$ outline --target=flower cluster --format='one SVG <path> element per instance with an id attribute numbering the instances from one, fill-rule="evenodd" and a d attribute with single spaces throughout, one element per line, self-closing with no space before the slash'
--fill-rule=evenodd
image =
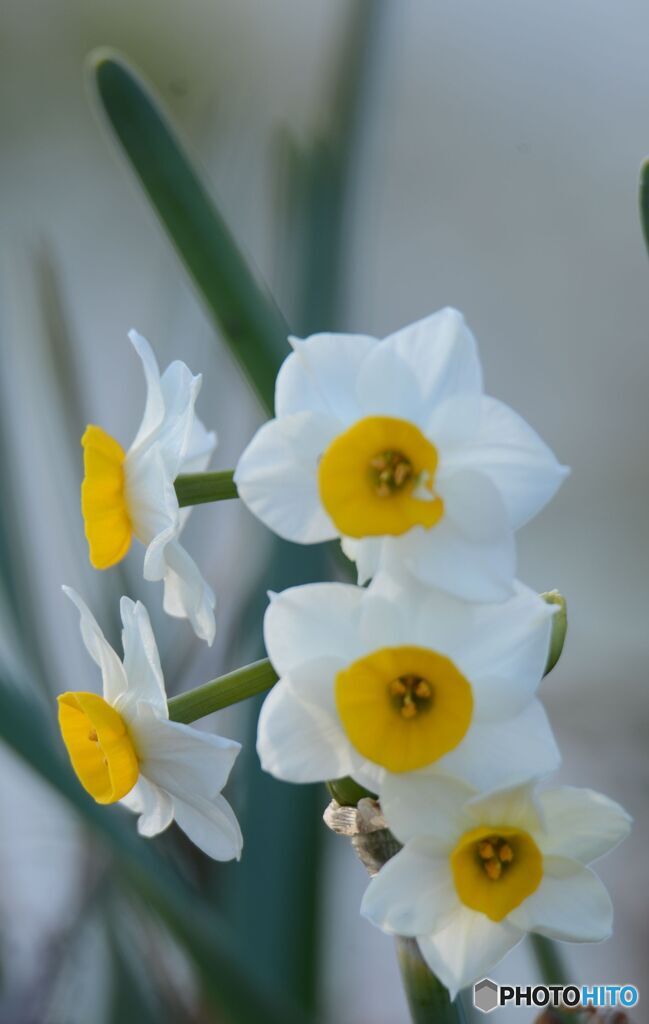
<path id="1" fill-rule="evenodd" d="M 240 458 L 234 477 L 239 497 L 258 518 L 282 537 L 303 544 L 339 539 L 358 572 L 358 583 L 321 582 L 272 594 L 264 624 L 269 686 L 279 676 L 260 712 L 257 748 L 263 768 L 280 779 L 300 783 L 351 778 L 379 801 L 383 816 L 402 848 L 368 885 L 361 912 L 386 932 L 417 938 L 424 959 L 453 994 L 489 969 L 529 931 L 571 941 L 599 941 L 611 932 L 612 910 L 606 890 L 588 865 L 627 835 L 631 819 L 618 805 L 594 792 L 547 784 L 561 757 L 537 691 L 549 664 L 555 605 L 517 580 L 514 533 L 551 499 L 567 472 L 533 430 L 510 408 L 484 394 L 476 344 L 459 313 L 448 308 L 385 339 L 327 333 L 296 340 L 276 379 L 276 417 L 261 427 Z M 138 831 L 150 837 L 174 820 L 208 854 L 221 860 L 239 856 L 242 837 L 234 814 L 221 793 L 240 746 L 171 720 L 157 651 L 145 607 L 122 599 L 124 661 L 119 660 L 78 595 L 67 591 L 80 611 L 83 641 L 102 673 L 104 694 L 66 693 L 59 698 L 60 725 L 73 766 L 84 787 L 100 804 L 120 801 L 139 814 Z M 175 361 L 161 377 L 149 344 L 133 331 L 130 338 L 144 368 L 148 394 L 142 423 L 128 452 L 101 429 L 89 426 L 83 438 L 85 462 L 82 508 L 92 565 L 106 569 L 125 556 L 134 534 L 145 546 L 144 578 L 164 581 L 164 610 L 189 620 L 198 636 L 211 644 L 214 634 L 214 595 L 178 538 L 189 513 L 178 504 L 178 476 L 204 470 L 216 442 L 193 413 L 201 380 Z"/>
<path id="2" fill-rule="evenodd" d="M 537 692 L 548 658 L 553 614 L 558 610 L 515 579 L 514 532 L 549 502 L 567 472 L 533 430 L 507 406 L 484 395 L 476 345 L 460 314 L 448 308 L 381 341 L 363 336 L 322 334 L 294 344 L 276 382 L 276 418 L 261 427 L 240 460 L 235 477 L 241 498 L 259 518 L 282 537 L 306 544 L 340 537 L 344 552 L 357 563 L 359 585 L 324 583 L 294 588 L 272 598 L 264 620 L 267 651 L 280 679 L 262 707 L 257 748 L 264 768 L 281 779 L 303 783 L 349 776 L 378 796 L 386 822 L 404 848 L 370 883 L 362 912 L 386 932 L 416 937 L 425 960 L 453 994 L 492 967 L 528 931 L 575 941 L 598 941 L 610 934 L 612 911 L 606 889 L 586 865 L 616 844 L 629 830 L 629 818 L 619 806 L 593 792 L 559 787 L 539 789 L 539 781 L 559 765 L 559 752 Z"/>
<path id="3" fill-rule="evenodd" d="M 73 768 L 84 787 L 98 803 L 120 803 L 138 814 L 138 830 L 143 837 L 157 835 L 174 821 L 207 855 L 223 861 L 241 856 L 242 835 L 232 808 L 221 794 L 241 745 L 171 720 L 157 648 L 145 607 L 124 597 L 121 602 L 123 663 L 108 643 L 86 605 L 73 590 L 63 588 L 79 610 L 81 631 L 85 646 L 102 673 L 103 697 L 91 692 L 67 692 L 58 698 L 60 728 Z M 148 341 L 132 330 L 128 336 L 143 365 L 147 390 L 143 419 L 128 452 L 99 426 L 88 426 L 82 439 L 85 474 L 81 490 L 81 504 L 91 564 L 97 569 L 108 569 L 127 554 L 133 535 L 145 545 L 144 578 L 164 581 L 164 609 L 168 614 L 189 619 L 197 635 L 211 644 L 215 633 L 214 594 L 178 538 L 190 510 L 180 509 L 173 482 L 181 472 L 205 470 L 216 443 L 216 434 L 207 431 L 193 410 L 202 380 L 177 360 L 161 375 Z"/>

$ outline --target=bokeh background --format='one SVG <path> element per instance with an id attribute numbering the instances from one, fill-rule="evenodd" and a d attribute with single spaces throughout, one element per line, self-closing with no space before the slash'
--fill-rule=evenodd
<path id="1" fill-rule="evenodd" d="M 78 505 L 83 427 L 97 421 L 127 445 L 139 420 L 144 383 L 125 334 L 133 325 L 151 340 L 163 365 L 177 356 L 205 375 L 198 411 L 221 438 L 215 465 L 230 468 L 263 415 L 125 161 L 93 108 L 81 70 L 94 46 L 116 46 L 151 80 L 202 169 L 231 231 L 297 334 L 328 328 L 383 335 L 446 304 L 463 309 L 481 347 L 488 390 L 520 411 L 574 470 L 555 502 L 520 535 L 520 577 L 540 590 L 558 587 L 569 599 L 569 637 L 561 662 L 542 690 L 564 754 L 563 780 L 604 790 L 625 805 L 637 819 L 633 836 L 600 869 L 616 904 L 616 935 L 601 947 L 563 947 L 571 981 L 647 985 L 647 727 L 649 268 L 636 210 L 638 169 L 649 148 L 649 9 L 645 1 L 384 0 L 183 0 L 4 0 L 0 33 L 0 456 L 2 464 L 0 646 L 3 681 L 35 710 L 31 753 L 38 760 L 40 725 L 53 719 L 56 691 L 92 687 L 94 670 L 79 641 L 76 616 L 59 592 L 63 581 L 81 590 L 114 641 L 119 593 L 143 598 L 153 614 L 170 691 L 180 691 L 258 656 L 265 588 L 307 578 L 313 567 L 303 549 L 278 548 L 236 502 L 196 509 L 187 534 L 219 596 L 218 639 L 205 650 L 186 625 L 161 617 L 159 589 L 141 581 L 141 550 L 134 549 L 124 567 L 99 575 L 88 566 Z M 224 1018 L 204 999 L 192 955 L 122 880 L 110 846 L 53 786 L 15 754 L 10 745 L 0 745 L 0 1020 L 9 1024 L 220 1021 Z M 155 842 L 157 856 L 193 890 L 202 913 L 215 916 L 233 950 L 246 950 L 250 985 L 273 985 L 334 1023 L 395 1024 L 408 1019 L 391 942 L 357 915 L 365 874 L 345 842 L 320 825 L 325 789 L 282 787 L 260 776 L 254 756 L 254 709 L 236 709 L 205 724 L 248 742 L 228 793 L 244 825 L 247 843 L 241 865 L 213 866 L 188 848 L 175 830 Z M 538 966 L 524 943 L 493 974 L 503 982 L 525 984 L 538 979 Z M 102 812 L 134 831 L 134 819 L 112 810 Z"/>

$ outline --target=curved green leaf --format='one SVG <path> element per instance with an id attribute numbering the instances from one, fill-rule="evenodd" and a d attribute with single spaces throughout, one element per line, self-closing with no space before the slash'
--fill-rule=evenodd
<path id="1" fill-rule="evenodd" d="M 649 160 L 646 160 L 641 168 L 639 197 L 640 213 L 645 243 L 649 252 Z"/>
<path id="2" fill-rule="evenodd" d="M 176 134 L 144 81 L 123 58 L 103 48 L 90 54 L 89 66 L 99 104 L 202 297 L 267 410 L 272 411 L 275 379 L 282 360 L 287 353 L 287 326 L 272 300 L 256 281 L 225 223 Z"/>

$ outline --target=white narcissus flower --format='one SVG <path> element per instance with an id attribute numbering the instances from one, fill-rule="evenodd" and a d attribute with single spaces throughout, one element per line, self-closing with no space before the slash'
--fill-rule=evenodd
<path id="1" fill-rule="evenodd" d="M 368 588 L 328 582 L 297 587 L 272 597 L 264 622 L 265 646 L 280 679 L 264 702 L 259 720 L 257 748 L 263 768 L 283 781 L 310 782 L 350 776 L 374 792 L 381 792 L 387 778 L 407 793 L 413 774 L 452 774 L 483 790 L 553 770 L 561 760 L 545 713 L 535 695 L 547 660 L 554 608 L 519 582 L 511 599 L 488 605 L 469 604 L 404 577 L 400 580 L 381 573 Z"/>
<path id="2" fill-rule="evenodd" d="M 119 802 L 140 815 L 137 830 L 146 837 L 157 835 L 175 821 L 195 845 L 216 860 L 239 858 L 242 846 L 241 832 L 234 812 L 221 793 L 240 748 L 240 743 L 169 720 L 167 701 L 158 652 L 146 607 L 123 596 L 121 603 L 123 663 L 109 644 L 83 600 L 71 588 L 62 588 L 79 610 L 81 632 L 86 648 L 102 672 L 103 696 L 88 692 L 68 692 L 58 697 L 60 729 L 73 767 L 82 785 L 99 804 Z"/>
<path id="3" fill-rule="evenodd" d="M 403 565 L 424 582 L 471 600 L 499 600 L 510 594 L 515 572 L 514 531 L 534 516 L 551 499 L 567 472 L 534 431 L 506 405 L 484 395 L 480 363 L 474 339 L 457 310 L 445 309 L 380 341 L 362 335 L 318 334 L 303 340 L 292 339 L 293 350 L 278 373 L 275 395 L 275 418 L 261 427 L 241 457 L 234 477 L 241 497 L 255 515 L 280 536 L 299 543 L 313 543 L 341 537 L 346 554 L 356 561 L 361 584 L 374 575 L 379 566 Z"/>
<path id="4" fill-rule="evenodd" d="M 537 932 L 552 939 L 577 942 L 597 942 L 609 937 L 612 925 L 612 908 L 608 892 L 587 865 L 616 846 L 629 832 L 631 819 L 619 805 L 592 790 L 558 786 L 536 792 L 532 783 L 480 796 L 455 780 L 418 780 L 405 792 L 388 783 L 382 795 L 382 806 L 388 825 L 405 847 L 383 866 L 366 891 L 360 911 L 387 933 L 416 937 L 424 959 L 454 997 L 458 991 L 485 974 L 529 932 Z"/>
<path id="5" fill-rule="evenodd" d="M 96 569 L 105 569 L 118 562 L 127 554 L 133 535 L 145 545 L 144 576 L 148 581 L 164 580 L 164 609 L 169 615 L 189 619 L 197 635 L 211 645 L 215 635 L 214 595 L 195 563 L 180 543 L 179 536 L 191 509 L 179 509 L 174 483 L 178 474 L 204 471 L 216 444 L 216 434 L 207 431 L 195 414 L 194 406 L 203 378 L 193 375 L 184 362 L 174 361 L 161 376 L 153 351 L 145 338 L 131 330 L 129 338 L 142 362 L 148 392 L 143 418 L 135 438 L 127 452 L 99 426 L 89 425 L 82 438 L 85 474 L 81 494 L 82 510 L 91 563 Z"/>

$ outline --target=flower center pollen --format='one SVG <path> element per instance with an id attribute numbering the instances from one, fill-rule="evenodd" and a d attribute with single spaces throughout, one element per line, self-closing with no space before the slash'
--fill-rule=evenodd
<path id="1" fill-rule="evenodd" d="M 501 921 L 538 888 L 543 877 L 543 856 L 532 836 L 523 830 L 505 825 L 495 827 L 484 825 L 471 830 L 463 835 L 450 855 L 450 864 L 457 894 L 464 905 L 496 922 Z"/>
<path id="2" fill-rule="evenodd" d="M 418 646 L 403 645 L 378 649 L 356 660 L 337 673 L 335 685 L 336 708 L 346 734 L 357 751 L 370 761 L 394 773 L 414 771 L 431 764 L 456 748 L 470 728 L 473 714 L 473 697 L 471 684 L 450 659 L 436 651 Z"/>
<path id="3" fill-rule="evenodd" d="M 477 843 L 477 852 L 481 867 L 485 874 L 492 882 L 500 879 L 507 871 L 514 861 L 514 852 L 509 842 L 501 837 L 492 836 Z"/>
<path id="4" fill-rule="evenodd" d="M 399 710 L 402 717 L 406 719 L 415 718 L 420 712 L 430 709 L 433 693 L 431 685 L 424 677 L 410 673 L 399 676 L 391 681 L 388 686 L 388 691 L 395 707 Z"/>
<path id="5" fill-rule="evenodd" d="M 386 450 L 378 453 L 369 462 L 370 475 L 375 493 L 379 498 L 387 498 L 402 490 L 413 475 L 413 467 L 411 461 L 399 450 Z"/>
<path id="6" fill-rule="evenodd" d="M 340 533 L 347 537 L 399 536 L 418 526 L 430 529 L 440 521 L 444 512 L 443 500 L 434 491 L 435 474 L 438 461 L 437 449 L 414 423 L 394 417 L 368 416 L 357 421 L 334 438 L 322 454 L 318 463 L 318 488 L 323 507 Z"/>

